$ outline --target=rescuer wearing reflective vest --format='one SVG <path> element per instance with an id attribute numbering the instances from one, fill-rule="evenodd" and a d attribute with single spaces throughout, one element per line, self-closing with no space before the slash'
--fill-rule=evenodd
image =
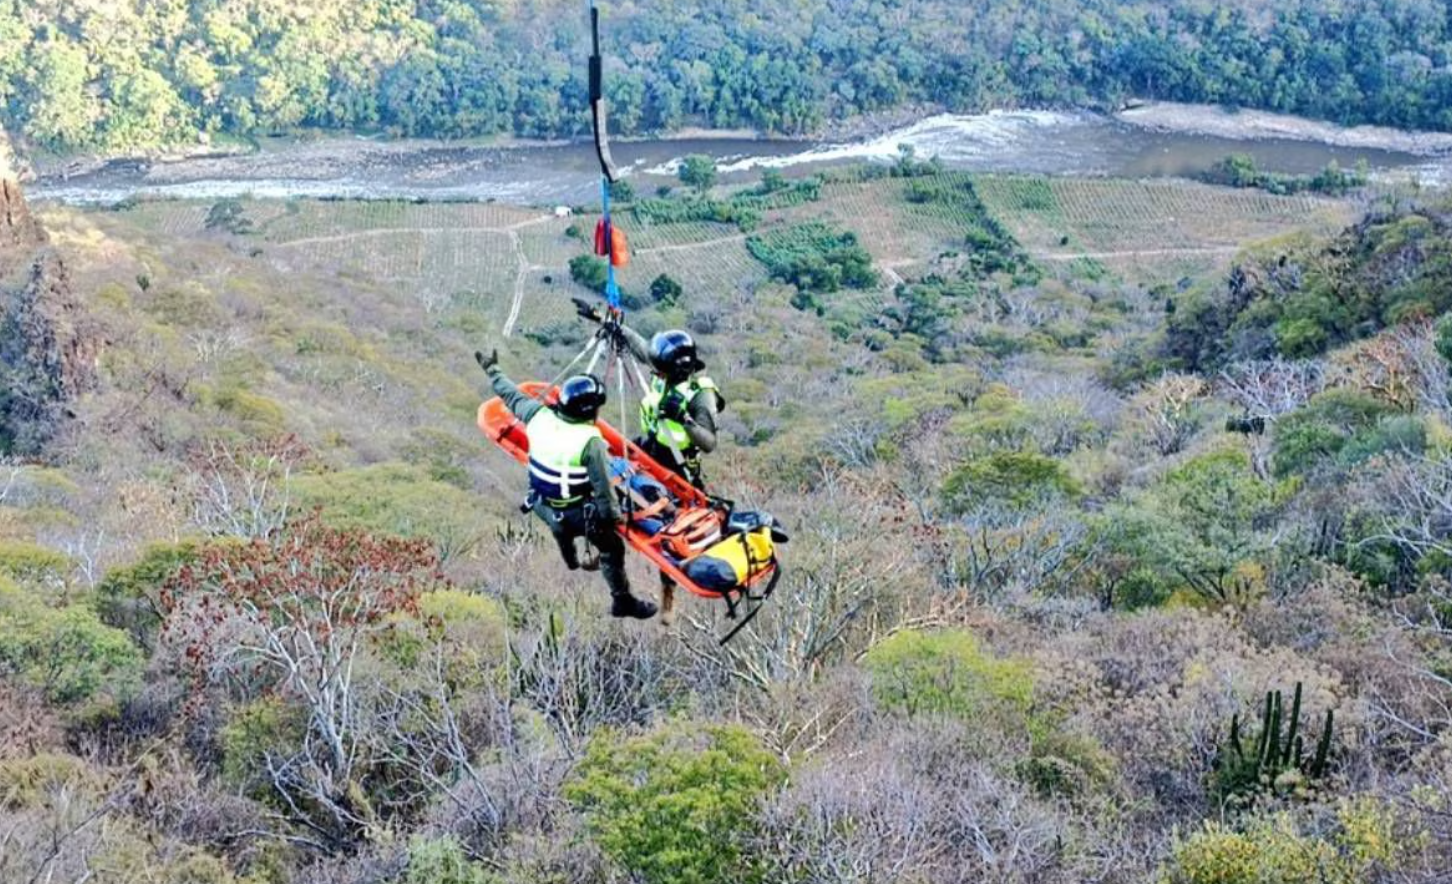
<path id="1" fill-rule="evenodd" d="M 529 449 L 529 508 L 548 525 L 569 570 L 581 568 L 575 541 L 582 536 L 599 551 L 599 567 L 612 595 L 611 616 L 647 619 L 656 614 L 656 604 L 633 596 L 626 573 L 624 542 L 614 528 L 623 521 L 609 477 L 607 448 L 595 420 L 606 398 L 604 384 L 592 375 L 573 375 L 561 385 L 557 402 L 549 407 L 523 393 L 498 367 L 497 350 L 487 355 L 477 351 L 474 356 L 490 378 L 494 392 L 524 425 Z"/>
<path id="2" fill-rule="evenodd" d="M 696 375 L 704 368 L 692 336 L 684 330 L 669 330 L 656 333 L 648 342 L 638 333 L 621 322 L 618 326 L 635 358 L 651 365 L 654 373 L 640 405 L 641 437 L 635 441 L 652 459 L 672 470 L 698 488 L 704 489 L 700 455 L 714 451 L 718 444 L 716 418 L 726 404 L 711 378 Z M 581 299 L 575 299 L 580 315 L 598 323 L 603 317 L 592 305 Z"/>

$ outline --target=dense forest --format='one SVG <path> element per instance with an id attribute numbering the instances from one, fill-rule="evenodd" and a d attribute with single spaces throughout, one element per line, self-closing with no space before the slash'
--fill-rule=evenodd
<path id="1" fill-rule="evenodd" d="M 1353 124 L 1380 124 L 1417 129 L 1452 129 L 1452 42 L 1445 4 L 1415 0 L 1244 2 L 1232 4 L 1014 0 L 985 6 L 944 0 L 713 0 L 701 2 L 610 3 L 603 7 L 612 124 L 621 134 L 659 133 L 691 125 L 797 134 L 814 132 L 830 121 L 912 103 L 963 111 L 1016 106 L 1113 106 L 1130 97 L 1260 108 Z M 550 137 L 576 135 L 588 126 L 585 102 L 586 15 L 583 0 L 238 0 L 129 0 L 100 4 L 71 0 L 0 0 L 0 120 L 29 146 L 52 151 L 123 151 L 313 128 L 452 138 L 507 133 Z"/>

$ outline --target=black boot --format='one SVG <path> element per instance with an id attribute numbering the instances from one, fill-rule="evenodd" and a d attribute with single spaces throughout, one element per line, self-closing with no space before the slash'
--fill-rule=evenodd
<path id="1" fill-rule="evenodd" d="M 641 599 L 628 592 L 614 595 L 610 615 L 619 618 L 627 617 L 638 619 L 649 619 L 657 613 L 657 605 L 647 600 Z"/>

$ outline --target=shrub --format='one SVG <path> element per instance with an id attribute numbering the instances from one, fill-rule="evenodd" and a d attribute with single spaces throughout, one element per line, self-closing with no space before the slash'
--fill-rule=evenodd
<path id="1" fill-rule="evenodd" d="M 665 274 L 660 274 L 650 283 L 649 291 L 651 298 L 657 303 L 666 307 L 674 306 L 683 293 L 682 286 L 677 281 Z"/>
<path id="2" fill-rule="evenodd" d="M 9 810 L 28 808 L 42 805 L 50 792 L 59 786 L 75 791 L 98 792 L 105 787 L 104 777 L 73 755 L 38 754 L 27 757 L 0 761 L 0 807 Z"/>
<path id="3" fill-rule="evenodd" d="M 1175 843 L 1161 881 L 1165 884 L 1358 884 L 1374 879 L 1376 872 L 1397 868 L 1401 859 L 1394 816 L 1389 809 L 1370 800 L 1342 803 L 1337 810 L 1333 830 L 1328 834 L 1302 833 L 1295 817 L 1285 812 L 1253 818 L 1239 831 L 1215 821 L 1206 822 L 1201 830 Z"/>
<path id="4" fill-rule="evenodd" d="M 244 234 L 250 232 L 253 228 L 252 222 L 246 217 L 244 209 L 240 201 L 234 198 L 223 198 L 210 207 L 204 226 L 208 230 L 221 230 L 235 234 Z"/>
<path id="5" fill-rule="evenodd" d="M 146 649 L 154 647 L 156 634 L 161 622 L 157 601 L 161 589 L 184 566 L 198 560 L 200 552 L 196 542 L 187 541 L 177 544 L 156 544 L 147 548 L 136 564 L 111 569 L 96 588 L 95 607 L 100 620 L 108 626 L 125 631 L 139 647 Z"/>
<path id="6" fill-rule="evenodd" d="M 402 879 L 402 884 L 490 884 L 498 879 L 483 866 L 470 860 L 456 838 L 447 835 L 439 838 L 414 837 L 409 842 L 407 866 Z"/>
<path id="7" fill-rule="evenodd" d="M 983 651 L 975 635 L 963 629 L 933 631 L 904 630 L 875 645 L 864 658 L 864 664 L 872 675 L 874 696 L 887 708 L 910 714 L 937 714 L 963 718 L 975 717 L 993 708 L 1006 708 L 1026 714 L 1033 697 L 1032 669 L 1023 661 L 998 659 Z"/>
<path id="8" fill-rule="evenodd" d="M 390 632 L 380 640 L 381 650 L 403 670 L 413 670 L 427 661 L 420 656 L 425 649 L 435 646 L 442 650 L 443 678 L 454 689 L 475 688 L 490 677 L 503 678 L 502 666 L 507 656 L 506 614 L 499 602 L 491 598 L 455 589 L 443 589 L 421 594 L 416 615 L 401 617 Z"/>
<path id="9" fill-rule="evenodd" d="M 995 451 L 984 457 L 975 459 L 955 469 L 948 477 L 944 486 L 944 495 L 951 509 L 961 513 L 983 505 L 1003 504 L 1020 509 L 1052 499 L 1077 496 L 1081 489 L 1062 464 L 1052 458 L 1033 452 L 1011 451 Z"/>
<path id="10" fill-rule="evenodd" d="M 131 691 L 139 682 L 144 661 L 125 633 L 102 624 L 90 609 L 77 605 L 53 609 L 0 578 L 0 673 L 10 672 L 25 684 L 40 689 L 51 702 L 71 704 L 89 700 L 102 691 L 122 693 Z"/>
<path id="11" fill-rule="evenodd" d="M 240 706 L 231 712 L 226 725 L 221 729 L 220 742 L 222 753 L 221 775 L 227 785 L 259 798 L 267 798 L 271 791 L 265 775 L 269 755 L 287 756 L 303 740 L 307 723 L 301 710 L 290 706 L 279 696 L 268 696 Z"/>
<path id="12" fill-rule="evenodd" d="M 457 487 L 431 478 L 424 467 L 410 464 L 384 463 L 358 469 L 295 477 L 290 488 L 302 507 L 319 506 L 326 522 L 335 527 L 426 539 L 433 543 L 441 559 L 447 562 L 475 548 L 484 534 L 485 524 L 476 500 L 472 494 Z"/>
<path id="13" fill-rule="evenodd" d="M 0 539 L 0 575 L 7 575 L 23 585 L 39 587 L 54 587 L 63 585 L 72 563 L 66 556 L 36 544 L 22 541 Z"/>
<path id="14" fill-rule="evenodd" d="M 783 784 L 784 772 L 779 761 L 750 732 L 739 726 L 696 726 L 684 723 L 631 739 L 606 729 L 594 737 L 573 781 L 566 784 L 564 794 L 586 817 L 588 829 L 607 855 L 637 880 L 653 884 L 704 884 L 763 881 L 762 863 L 749 849 L 758 825 L 758 804 L 765 794 Z"/>
<path id="15" fill-rule="evenodd" d="M 1337 457 L 1352 438 L 1375 427 L 1381 419 L 1395 413 L 1391 407 L 1362 392 L 1347 388 L 1336 388 L 1316 394 L 1301 408 L 1284 416 L 1276 423 L 1272 459 L 1273 471 L 1278 477 L 1309 472 Z"/>
<path id="16" fill-rule="evenodd" d="M 635 192 L 633 186 L 627 181 L 622 179 L 611 182 L 609 186 L 609 191 L 611 200 L 621 203 L 629 203 L 634 201 L 635 197 Z"/>

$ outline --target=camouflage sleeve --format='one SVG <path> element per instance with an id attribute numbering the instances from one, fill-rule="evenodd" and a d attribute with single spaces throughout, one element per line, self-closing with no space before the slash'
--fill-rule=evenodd
<path id="1" fill-rule="evenodd" d="M 620 514 L 614 490 L 609 478 L 609 455 L 603 440 L 593 438 L 585 447 L 582 458 L 590 479 L 592 488 L 591 497 L 597 512 L 613 523 L 619 520 Z"/>
<path id="2" fill-rule="evenodd" d="M 523 393 L 514 382 L 510 379 L 496 366 L 491 366 L 487 371 L 495 394 L 503 399 L 504 403 L 519 420 L 526 422 L 535 415 L 542 406 L 540 402 Z"/>
<path id="3" fill-rule="evenodd" d="M 709 453 L 715 450 L 718 443 L 716 417 L 716 405 L 717 393 L 712 389 L 700 389 L 689 404 L 690 422 L 686 424 L 686 430 L 695 446 L 703 452 Z"/>
<path id="4" fill-rule="evenodd" d="M 622 323 L 620 328 L 629 348 L 636 359 L 648 365 L 650 365 L 649 344 L 639 333 Z"/>

